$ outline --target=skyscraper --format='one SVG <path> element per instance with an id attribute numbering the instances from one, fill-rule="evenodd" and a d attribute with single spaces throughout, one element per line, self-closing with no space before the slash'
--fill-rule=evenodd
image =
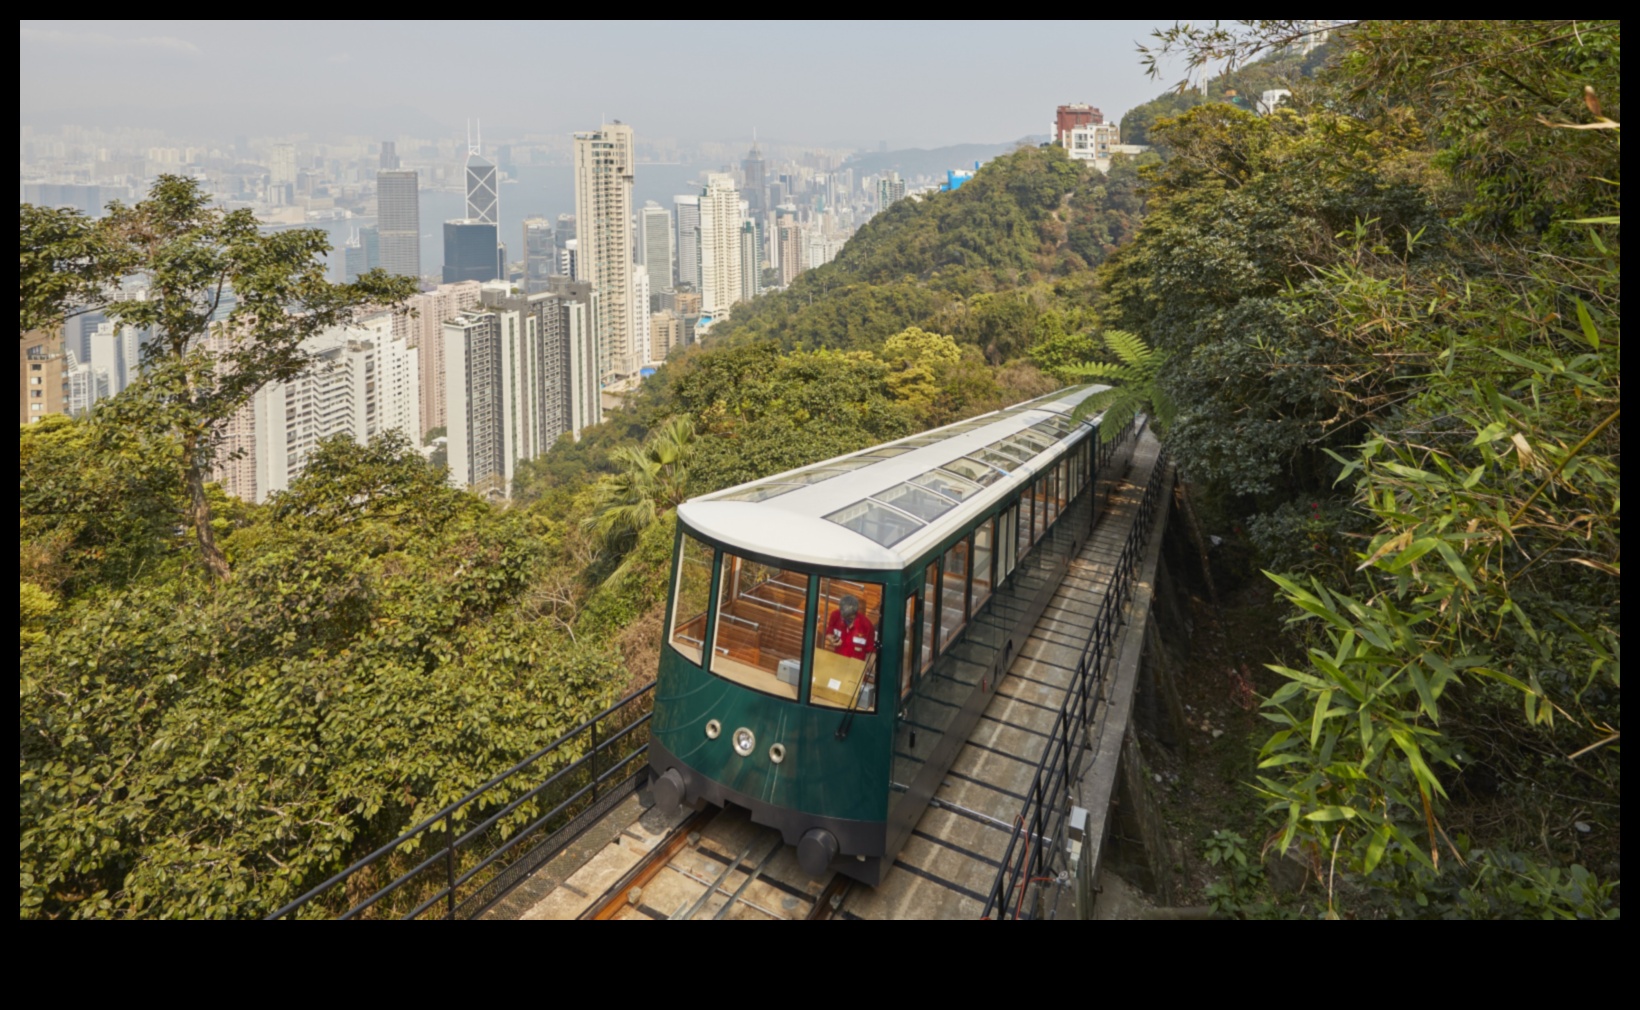
<path id="1" fill-rule="evenodd" d="M 560 257 L 551 220 L 543 217 L 530 217 L 523 221 L 524 282 L 526 293 L 535 293 L 548 290 L 547 279 L 558 273 Z"/>
<path id="2" fill-rule="evenodd" d="M 381 146 L 379 168 L 383 170 L 397 170 L 402 166 L 396 151 L 396 143 L 392 141 L 382 141 Z"/>
<path id="3" fill-rule="evenodd" d="M 470 146 L 465 169 L 467 220 L 498 226 L 499 220 L 499 188 L 497 165 L 481 155 L 478 146 Z"/>
<path id="4" fill-rule="evenodd" d="M 485 282 L 505 279 L 505 267 L 501 260 L 497 225 L 471 220 L 452 220 L 444 224 L 444 263 L 442 277 L 445 284 L 475 281 Z"/>
<path id="5" fill-rule="evenodd" d="M 633 257 L 632 238 L 632 193 L 634 181 L 634 134 L 631 126 L 618 123 L 603 125 L 598 131 L 574 134 L 574 169 L 577 227 L 577 279 L 590 282 L 599 294 L 599 310 L 595 316 L 601 377 L 605 383 L 637 371 L 631 292 Z"/>
<path id="6" fill-rule="evenodd" d="M 677 222 L 676 233 L 677 264 L 676 273 L 677 283 L 698 291 L 701 285 L 700 264 L 700 198 L 696 196 L 680 196 L 674 198 Z"/>
<path id="7" fill-rule="evenodd" d="M 740 301 L 750 301 L 761 293 L 762 274 L 760 246 L 757 226 L 748 219 L 741 224 L 739 247 L 741 280 Z"/>
<path id="8" fill-rule="evenodd" d="M 392 275 L 419 278 L 423 277 L 421 263 L 421 231 L 419 209 L 419 176 L 414 170 L 382 170 L 377 176 L 378 222 L 381 267 Z"/>
<path id="9" fill-rule="evenodd" d="M 653 201 L 648 201 L 639 216 L 641 241 L 640 246 L 644 264 L 647 268 L 652 293 L 670 289 L 674 282 L 673 244 L 671 215 L 662 207 Z"/>
<path id="10" fill-rule="evenodd" d="M 378 228 L 362 227 L 344 248 L 344 280 L 350 283 L 356 280 L 362 275 L 381 266 L 380 233 Z"/>
<path id="11" fill-rule="evenodd" d="M 721 173 L 711 173 L 700 199 L 700 256 L 702 312 L 715 319 L 725 318 L 733 305 L 741 299 L 741 202 L 732 177 Z"/>
<path id="12" fill-rule="evenodd" d="M 751 215 L 755 218 L 762 214 L 767 208 L 767 189 L 766 166 L 761 150 L 754 138 L 754 144 L 742 164 L 744 180 L 744 189 L 743 194 L 748 204 Z"/>

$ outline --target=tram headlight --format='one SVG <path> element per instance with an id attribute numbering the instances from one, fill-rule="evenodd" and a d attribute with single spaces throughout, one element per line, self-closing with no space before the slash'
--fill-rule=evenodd
<path id="1" fill-rule="evenodd" d="M 741 757 L 749 757 L 756 748 L 756 738 L 750 729 L 742 728 L 736 730 L 732 738 L 735 751 Z"/>

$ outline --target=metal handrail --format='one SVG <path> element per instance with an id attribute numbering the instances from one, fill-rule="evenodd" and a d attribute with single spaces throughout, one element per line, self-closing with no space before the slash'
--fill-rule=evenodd
<path id="1" fill-rule="evenodd" d="M 454 918 L 463 902 L 460 890 L 526 842 L 536 841 L 535 849 L 557 850 L 561 834 L 575 829 L 579 814 L 540 840 L 540 833 L 583 803 L 592 807 L 631 784 L 642 772 L 647 754 L 650 713 L 643 711 L 607 738 L 600 739 L 599 725 L 613 717 L 637 712 L 656 686 L 652 681 L 508 769 L 500 773 L 267 917 L 271 919 L 289 918 L 393 854 L 402 852 L 437 831 L 443 835 L 443 844 L 423 860 L 338 916 L 342 919 L 357 919 L 392 895 L 399 892 L 443 861 L 445 865 L 445 883 L 403 918 L 416 918 L 440 904 L 445 904 L 444 918 Z M 462 872 L 460 854 L 520 808 L 590 767 L 593 773 L 592 781 L 482 855 L 474 866 Z M 533 771 L 541 761 L 588 736 L 592 745 L 586 753 L 493 810 L 481 804 L 496 791 Z M 600 772 L 597 764 L 613 750 L 641 736 L 642 740 L 608 769 Z M 458 833 L 464 813 L 475 806 L 484 811 L 482 819 Z"/>
<path id="2" fill-rule="evenodd" d="M 1165 449 L 1158 454 L 1135 521 L 1126 538 L 1111 585 L 1085 641 L 1075 676 L 1049 737 L 1049 744 L 1040 760 L 985 906 L 982 919 L 1018 919 L 1029 886 L 1049 869 L 1070 816 L 1069 803 L 1059 801 L 1068 796 L 1081 751 L 1087 746 L 1086 732 L 1096 712 L 1098 700 L 1093 687 L 1104 678 L 1106 661 L 1115 643 L 1122 610 L 1133 594 L 1133 578 L 1140 566 L 1169 466 Z M 1124 432 L 1123 441 L 1137 433 L 1131 429 Z M 1020 900 L 1009 907 L 1016 894 Z"/>

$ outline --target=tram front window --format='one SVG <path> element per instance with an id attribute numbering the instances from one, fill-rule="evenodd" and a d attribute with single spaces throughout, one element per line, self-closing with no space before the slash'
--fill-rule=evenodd
<path id="1" fill-rule="evenodd" d="M 883 587 L 877 584 L 837 579 L 821 579 L 812 656 L 813 678 L 810 691 L 810 702 L 819 707 L 870 712 L 876 712 L 880 657 Z"/>
<path id="2" fill-rule="evenodd" d="M 678 557 L 670 642 L 676 651 L 698 665 L 702 663 L 711 586 L 713 549 L 685 534 Z"/>
<path id="3" fill-rule="evenodd" d="M 720 677 L 764 693 L 794 701 L 798 700 L 804 620 L 808 601 L 808 575 L 780 569 L 725 553 L 721 562 L 719 598 L 711 670 Z"/>

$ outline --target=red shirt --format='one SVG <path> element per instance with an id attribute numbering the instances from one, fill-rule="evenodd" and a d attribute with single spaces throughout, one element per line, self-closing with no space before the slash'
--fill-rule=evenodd
<path id="1" fill-rule="evenodd" d="M 853 621 L 845 626 L 841 611 L 834 611 L 830 618 L 826 634 L 827 647 L 836 654 L 858 660 L 863 660 L 876 651 L 877 644 L 874 625 L 862 614 L 857 614 Z M 842 638 L 840 644 L 832 644 L 838 637 Z"/>

